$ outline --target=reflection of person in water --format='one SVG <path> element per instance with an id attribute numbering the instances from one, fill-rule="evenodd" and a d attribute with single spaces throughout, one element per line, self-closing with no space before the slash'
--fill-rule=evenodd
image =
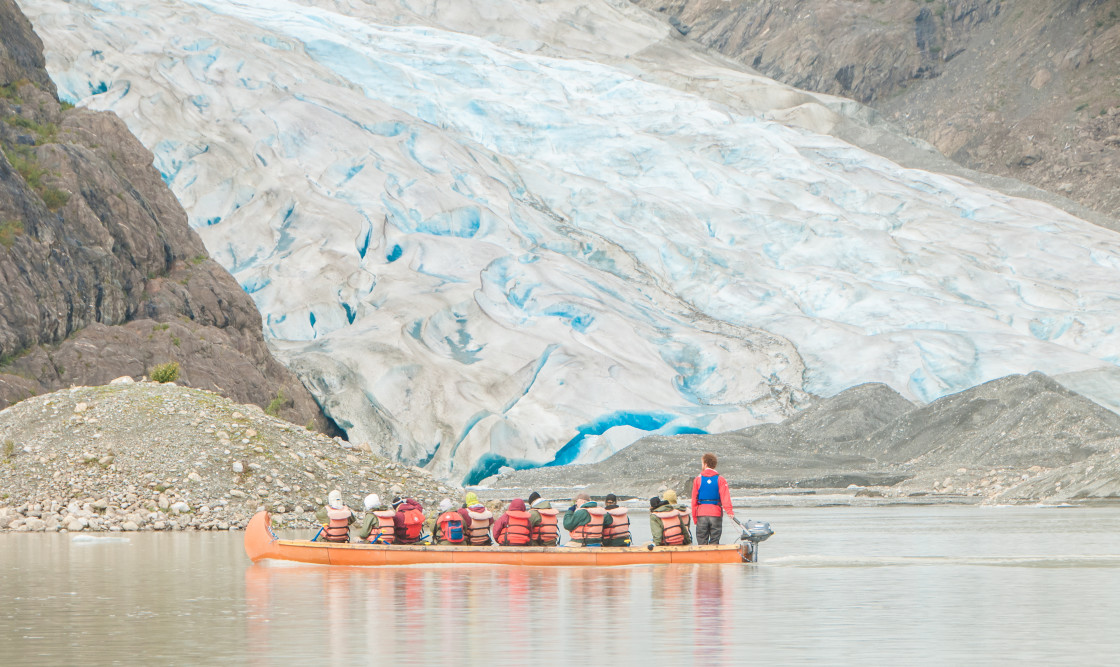
<path id="1" fill-rule="evenodd" d="M 735 655 L 724 655 L 727 638 L 735 633 L 735 627 L 723 627 L 733 625 L 731 617 L 724 608 L 723 591 L 723 568 L 717 565 L 701 565 L 696 568 L 694 600 L 698 601 L 695 607 L 696 619 L 696 634 L 693 645 L 704 647 L 705 660 L 713 664 L 722 664 L 726 661 L 733 662 Z"/>

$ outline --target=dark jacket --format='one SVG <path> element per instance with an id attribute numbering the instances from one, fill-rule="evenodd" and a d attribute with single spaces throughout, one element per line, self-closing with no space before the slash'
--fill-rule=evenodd
<path id="1" fill-rule="evenodd" d="M 526 507 L 524 501 L 520 499 L 514 499 L 510 504 L 509 508 L 499 517 L 495 520 L 491 528 L 491 533 L 496 541 L 502 533 L 502 530 L 508 525 L 510 518 L 508 515 L 508 510 L 521 511 L 526 511 Z"/>
<path id="2" fill-rule="evenodd" d="M 419 542 L 419 534 L 414 539 L 409 539 L 406 534 L 404 511 L 411 508 L 423 512 L 422 506 L 413 498 L 407 498 L 396 507 L 397 512 L 394 521 L 396 543 L 401 544 L 414 544 Z"/>

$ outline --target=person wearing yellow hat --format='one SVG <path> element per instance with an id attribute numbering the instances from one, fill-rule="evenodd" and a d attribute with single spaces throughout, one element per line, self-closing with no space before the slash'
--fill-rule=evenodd
<path id="1" fill-rule="evenodd" d="M 680 513 L 680 518 L 683 534 L 684 544 L 688 545 L 692 544 L 691 528 L 691 514 L 689 510 L 682 505 L 678 503 L 678 497 L 674 490 L 668 489 L 661 494 L 661 498 Z"/>
<path id="2" fill-rule="evenodd" d="M 463 525 L 467 533 L 467 543 L 476 546 L 490 546 L 492 542 L 489 532 L 490 527 L 493 522 L 493 514 L 479 500 L 475 492 L 468 492 L 465 496 L 464 506 L 458 510 L 464 521 Z"/>

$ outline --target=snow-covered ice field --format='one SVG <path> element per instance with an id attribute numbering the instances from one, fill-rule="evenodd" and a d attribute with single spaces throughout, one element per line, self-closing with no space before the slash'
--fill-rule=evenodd
<path id="1" fill-rule="evenodd" d="M 1113 369 L 1120 360 L 1120 237 L 1039 202 L 1005 196 L 954 178 L 905 168 L 827 135 L 832 111 L 814 98 L 690 49 L 654 19 L 621 1 L 466 0 L 457 3 L 246 0 L 38 0 L 21 4 L 45 43 L 48 66 L 63 99 L 120 114 L 145 144 L 208 247 L 257 301 L 274 351 L 298 373 L 348 435 L 457 481 L 476 481 L 501 467 L 599 460 L 644 434 L 727 430 L 786 417 L 804 391 L 828 396 L 854 384 L 880 380 L 922 402 L 1010 373 L 1038 370 L 1051 374 Z"/>

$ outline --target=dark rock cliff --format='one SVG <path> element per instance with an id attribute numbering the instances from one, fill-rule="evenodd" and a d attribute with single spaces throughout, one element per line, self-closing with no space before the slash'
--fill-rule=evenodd
<path id="1" fill-rule="evenodd" d="M 153 157 L 115 115 L 62 106 L 45 69 L 41 42 L 13 0 L 0 0 L 0 409 L 29 395 L 68 386 L 102 384 L 121 375 L 141 376 L 156 364 L 176 360 L 182 368 L 179 383 L 220 392 L 239 402 L 255 403 L 302 425 L 314 421 L 321 430 L 332 428 L 300 381 L 271 356 L 263 338 L 260 316 L 251 300 L 228 273 L 208 257 L 199 237 L 189 228 L 184 211 L 152 166 Z"/>
<path id="2" fill-rule="evenodd" d="M 1120 1 L 1108 0 L 765 0 L 742 2 L 722 0 L 632 0 L 636 4 L 664 15 L 672 29 L 783 82 L 806 89 L 853 98 L 874 107 L 909 134 L 925 140 L 964 167 L 1019 180 L 1071 199 L 1106 216 L 1120 216 Z"/>

